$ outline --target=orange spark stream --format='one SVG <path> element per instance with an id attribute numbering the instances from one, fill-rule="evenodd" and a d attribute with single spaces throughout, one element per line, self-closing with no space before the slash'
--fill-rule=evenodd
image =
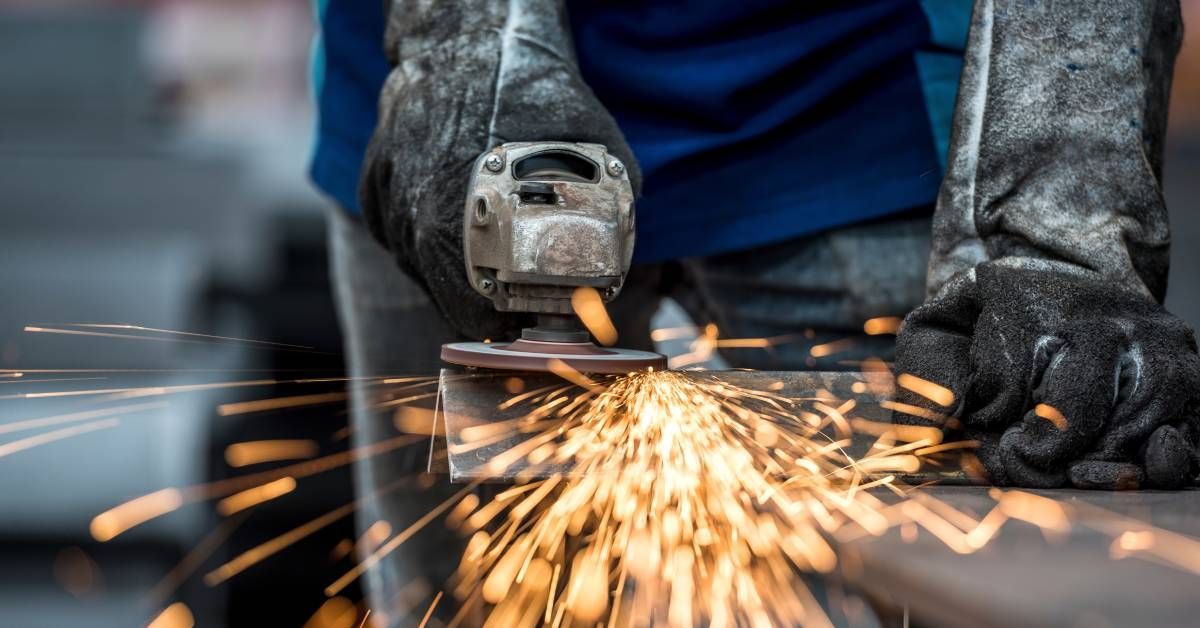
<path id="1" fill-rule="evenodd" d="M 572 467 L 527 484 L 519 494 L 508 491 L 461 521 L 474 532 L 457 574 L 455 593 L 469 603 L 487 602 L 493 625 L 580 625 L 612 624 L 697 625 L 825 625 L 828 621 L 803 584 L 802 571 L 829 572 L 838 562 L 827 535 L 851 522 L 876 535 L 890 527 L 881 502 L 866 491 L 853 491 L 866 472 L 911 471 L 918 459 L 911 455 L 872 458 L 865 469 L 793 411 L 794 400 L 736 387 L 715 378 L 699 379 L 669 372 L 632 374 L 612 381 L 545 435 L 534 439 L 553 448 L 528 470 Z M 891 483 L 889 475 L 872 485 Z M 498 458 L 517 462 L 517 455 Z"/>

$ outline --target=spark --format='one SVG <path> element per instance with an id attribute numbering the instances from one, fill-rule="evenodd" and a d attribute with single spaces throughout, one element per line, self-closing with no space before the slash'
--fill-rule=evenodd
<path id="1" fill-rule="evenodd" d="M 679 326 L 681 327 L 663 328 L 655 329 L 651 331 L 651 340 L 655 342 L 661 342 L 695 337 L 699 331 L 695 326 Z"/>
<path id="2" fill-rule="evenodd" d="M 66 326 L 143 331 L 179 336 L 187 336 L 184 338 L 95 331 L 84 329 L 65 329 L 58 327 L 28 325 L 23 328 L 23 332 L 85 336 L 120 339 L 199 344 L 239 344 L 252 347 L 272 348 L 277 350 L 332 355 L 333 354 L 308 347 L 263 341 L 241 339 L 185 332 L 181 332 L 127 325 L 101 325 L 75 324 Z"/>
<path id="3" fill-rule="evenodd" d="M 792 334 L 770 337 L 736 338 L 720 338 L 719 328 L 714 323 L 708 323 L 701 331 L 693 327 L 665 328 L 652 331 L 651 338 L 655 341 L 661 341 L 694 337 L 687 353 L 671 356 L 668 361 L 669 368 L 677 369 L 705 362 L 713 356 L 717 349 L 739 349 L 752 348 L 767 349 L 796 340 L 797 336 Z"/>
<path id="4" fill-rule="evenodd" d="M 304 628 L 353 628 L 357 614 L 357 607 L 348 599 L 340 596 L 325 600 L 304 625 Z"/>
<path id="5" fill-rule="evenodd" d="M 126 502 L 93 518 L 90 525 L 90 532 L 95 540 L 105 542 L 136 526 L 173 511 L 182 506 L 184 502 L 182 494 L 177 488 L 166 488 Z"/>
<path id="6" fill-rule="evenodd" d="M 163 601 L 189 578 L 201 564 L 209 558 L 216 550 L 222 546 L 245 519 L 248 513 L 242 514 L 222 521 L 182 558 L 179 563 L 168 572 L 151 590 L 148 597 L 157 605 Z"/>
<path id="7" fill-rule="evenodd" d="M 231 467 L 238 468 L 266 462 L 273 462 L 286 460 L 309 459 L 315 457 L 319 450 L 318 444 L 310 439 L 279 439 L 275 440 L 246 441 L 232 444 L 226 447 L 224 455 L 226 461 Z"/>
<path id="8" fill-rule="evenodd" d="M 1044 403 L 1040 403 L 1035 406 L 1035 415 L 1048 421 L 1059 431 L 1065 431 L 1068 427 L 1068 420 L 1059 410 L 1052 406 Z"/>
<path id="9" fill-rule="evenodd" d="M 856 462 L 800 414 L 798 401 L 767 392 L 745 390 L 714 378 L 695 379 L 671 372 L 633 374 L 605 381 L 605 389 L 578 392 L 589 397 L 546 429 L 489 460 L 488 471 L 498 474 L 521 464 L 534 471 L 570 462 L 572 468 L 507 490 L 468 516 L 475 503 L 454 509 L 454 521 L 475 534 L 455 577 L 459 596 L 489 603 L 489 621 L 499 625 L 594 625 L 599 622 L 622 624 L 635 617 L 653 624 L 821 624 L 820 612 L 799 578 L 798 570 L 830 572 L 838 561 L 826 535 L 851 522 L 879 534 L 889 526 L 878 501 L 866 489 L 894 484 L 894 471 L 913 472 L 921 465 L 917 455 L 868 456 Z M 826 414 L 826 421 L 846 429 L 854 403 L 825 397 L 813 407 Z M 531 398 L 534 414 L 545 406 Z"/>
<path id="10" fill-rule="evenodd" d="M 327 596 L 332 596 L 337 594 L 385 556 L 389 554 L 456 503 L 476 487 L 480 483 L 476 482 L 468 485 L 451 497 L 429 511 L 408 527 L 399 533 L 369 555 L 365 559 L 326 588 L 325 592 Z"/>
<path id="11" fill-rule="evenodd" d="M 229 416 L 256 412 L 309 406 L 321 404 L 343 402 L 349 397 L 346 393 L 339 392 L 291 396 L 224 404 L 218 406 L 218 415 L 223 416 Z"/>
<path id="12" fill-rule="evenodd" d="M 172 604 L 162 611 L 149 623 L 147 628 L 192 628 L 195 624 L 194 617 L 187 605 L 181 602 L 177 602 Z"/>
<path id="13" fill-rule="evenodd" d="M 221 500 L 217 504 L 217 510 L 220 514 L 228 516 L 285 495 L 296 489 L 296 479 L 288 476 L 234 494 Z"/>
<path id="14" fill-rule="evenodd" d="M 955 396 L 950 389 L 908 373 L 901 373 L 895 380 L 896 385 L 911 391 L 944 407 L 949 407 L 954 404 Z"/>
<path id="15" fill-rule="evenodd" d="M 436 607 L 442 598 L 443 592 L 439 591 L 434 598 L 423 617 L 418 627 L 419 628 L 425 628 L 429 621 Z"/>
<path id="16" fill-rule="evenodd" d="M 54 442 L 80 435 L 100 430 L 113 428 L 119 426 L 119 419 L 106 419 L 51 431 L 0 445 L 0 458 Z"/>
<path id="17" fill-rule="evenodd" d="M 815 358 L 820 358 L 829 356 L 846 350 L 850 348 L 854 345 L 853 339 L 846 338 L 812 346 L 809 350 L 809 354 Z"/>
<path id="18" fill-rule="evenodd" d="M 1060 501 L 1023 491 L 1001 491 L 993 488 L 993 496 L 997 499 L 1001 511 L 1010 518 L 1022 520 L 1035 525 L 1046 532 L 1061 535 L 1070 532 L 1071 527 L 1069 514 L 1066 507 Z"/>
<path id="19" fill-rule="evenodd" d="M 387 452 L 417 441 L 418 437 L 400 436 L 320 458 L 285 466 L 280 468 L 189 487 L 183 490 L 176 488 L 166 488 L 128 501 L 98 515 L 92 520 L 91 531 L 94 538 L 100 542 L 108 541 L 136 526 L 174 511 L 186 503 L 225 497 L 268 482 L 290 476 L 296 480 L 343 466 L 350 463 Z"/>
<path id="20" fill-rule="evenodd" d="M 215 586 L 239 574 L 253 566 L 332 524 L 352 514 L 367 500 L 390 493 L 403 484 L 403 479 L 392 483 L 379 490 L 340 506 L 242 553 L 205 575 L 204 582 L 210 587 Z"/>
<path id="21" fill-rule="evenodd" d="M 257 344 L 303 349 L 313 349 L 313 347 L 259 340 L 241 338 L 172 330 L 128 324 L 118 324 L 108 323 L 104 324 L 88 323 L 68 323 L 61 326 L 72 327 L 142 331 L 217 340 Z"/>
<path id="22" fill-rule="evenodd" d="M 592 380 L 561 360 L 553 357 L 548 363 L 548 368 L 550 372 L 580 387 L 593 392 L 598 392 L 604 390 Z"/>
<path id="23" fill-rule="evenodd" d="M 571 303 L 573 310 L 586 327 L 601 345 L 608 346 L 614 345 L 618 338 L 617 331 L 606 310 L 600 294 L 592 287 L 580 286 L 575 289 L 571 298 Z"/>
<path id="24" fill-rule="evenodd" d="M 271 385 L 281 383 L 275 380 L 249 380 L 245 381 L 167 386 L 133 387 L 44 392 L 38 393 L 24 393 L 0 396 L 0 399 L 22 398 L 27 399 L 65 397 L 108 394 L 109 395 L 124 395 L 128 397 L 157 396 L 178 393 L 196 392 L 227 388 L 248 387 Z"/>
<path id="25" fill-rule="evenodd" d="M 898 332 L 902 321 L 899 317 L 877 317 L 866 320 L 863 326 L 864 332 L 868 335 L 873 335 L 894 334 Z"/>

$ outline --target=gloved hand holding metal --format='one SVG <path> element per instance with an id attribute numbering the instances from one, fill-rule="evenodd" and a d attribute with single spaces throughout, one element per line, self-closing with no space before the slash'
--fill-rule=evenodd
<path id="1" fill-rule="evenodd" d="M 464 200 L 473 165 L 482 153 L 502 143 L 522 141 L 564 141 L 602 144 L 623 163 L 636 192 L 641 187 L 638 167 L 616 123 L 579 76 L 561 2 L 554 0 L 435 2 L 393 0 L 385 45 L 393 68 L 382 91 L 378 123 L 365 159 L 359 197 L 371 232 L 394 254 L 402 268 L 426 289 L 456 331 L 475 339 L 512 337 L 532 320 L 526 314 L 500 313 L 470 285 L 464 268 L 463 235 Z"/>
<path id="2" fill-rule="evenodd" d="M 1200 359 L 1191 329 L 1162 308 L 1168 266 L 1169 226 L 1160 188 L 1162 146 L 1172 70 L 1182 31 L 1177 0 L 1097 3 L 1085 0 L 1027 3 L 980 0 L 975 7 L 958 99 L 947 169 L 936 211 L 927 302 L 907 317 L 898 337 L 896 372 L 921 378 L 898 381 L 898 401 L 911 407 L 896 419 L 911 422 L 945 421 L 948 428 L 979 441 L 979 457 L 994 484 L 1048 487 L 1068 485 L 1091 488 L 1178 487 L 1195 477 L 1200 427 Z M 949 389 L 954 395 L 933 394 L 921 380 Z"/>

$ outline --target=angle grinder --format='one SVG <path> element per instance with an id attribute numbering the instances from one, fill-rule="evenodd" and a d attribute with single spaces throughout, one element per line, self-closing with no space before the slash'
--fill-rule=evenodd
<path id="1" fill-rule="evenodd" d="M 536 326 L 524 329 L 519 339 L 511 342 L 469 342 L 444 344 L 440 355 L 443 361 L 464 366 L 527 371 L 552 371 L 561 364 L 584 373 L 618 374 L 666 367 L 666 358 L 658 353 L 597 346 L 577 316 L 571 298 L 579 288 L 593 288 L 605 304 L 618 295 L 630 266 L 634 243 L 633 191 L 624 165 L 600 144 L 557 142 L 520 142 L 503 144 L 481 155 L 474 165 L 465 204 L 463 244 L 466 272 L 471 285 L 501 312 L 526 312 L 536 314 Z"/>

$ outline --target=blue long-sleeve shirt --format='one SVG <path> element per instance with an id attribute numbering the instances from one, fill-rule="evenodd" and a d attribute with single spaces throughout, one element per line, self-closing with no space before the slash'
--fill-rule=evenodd
<path id="1" fill-rule="evenodd" d="M 642 168 L 645 183 L 639 200 L 635 261 L 647 262 L 740 250 L 928 205 L 937 196 L 971 4 L 969 0 L 842 0 L 794 2 L 783 0 L 693 0 L 685 6 L 663 0 L 628 0 L 601 2 L 570 1 L 569 12 L 581 73 L 620 125 Z M 314 56 L 314 87 L 319 112 L 317 142 L 311 173 L 315 183 L 344 207 L 357 211 L 357 182 L 363 154 L 374 127 L 379 90 L 389 70 L 382 47 L 385 18 L 380 0 L 317 0 L 321 30 Z"/>

